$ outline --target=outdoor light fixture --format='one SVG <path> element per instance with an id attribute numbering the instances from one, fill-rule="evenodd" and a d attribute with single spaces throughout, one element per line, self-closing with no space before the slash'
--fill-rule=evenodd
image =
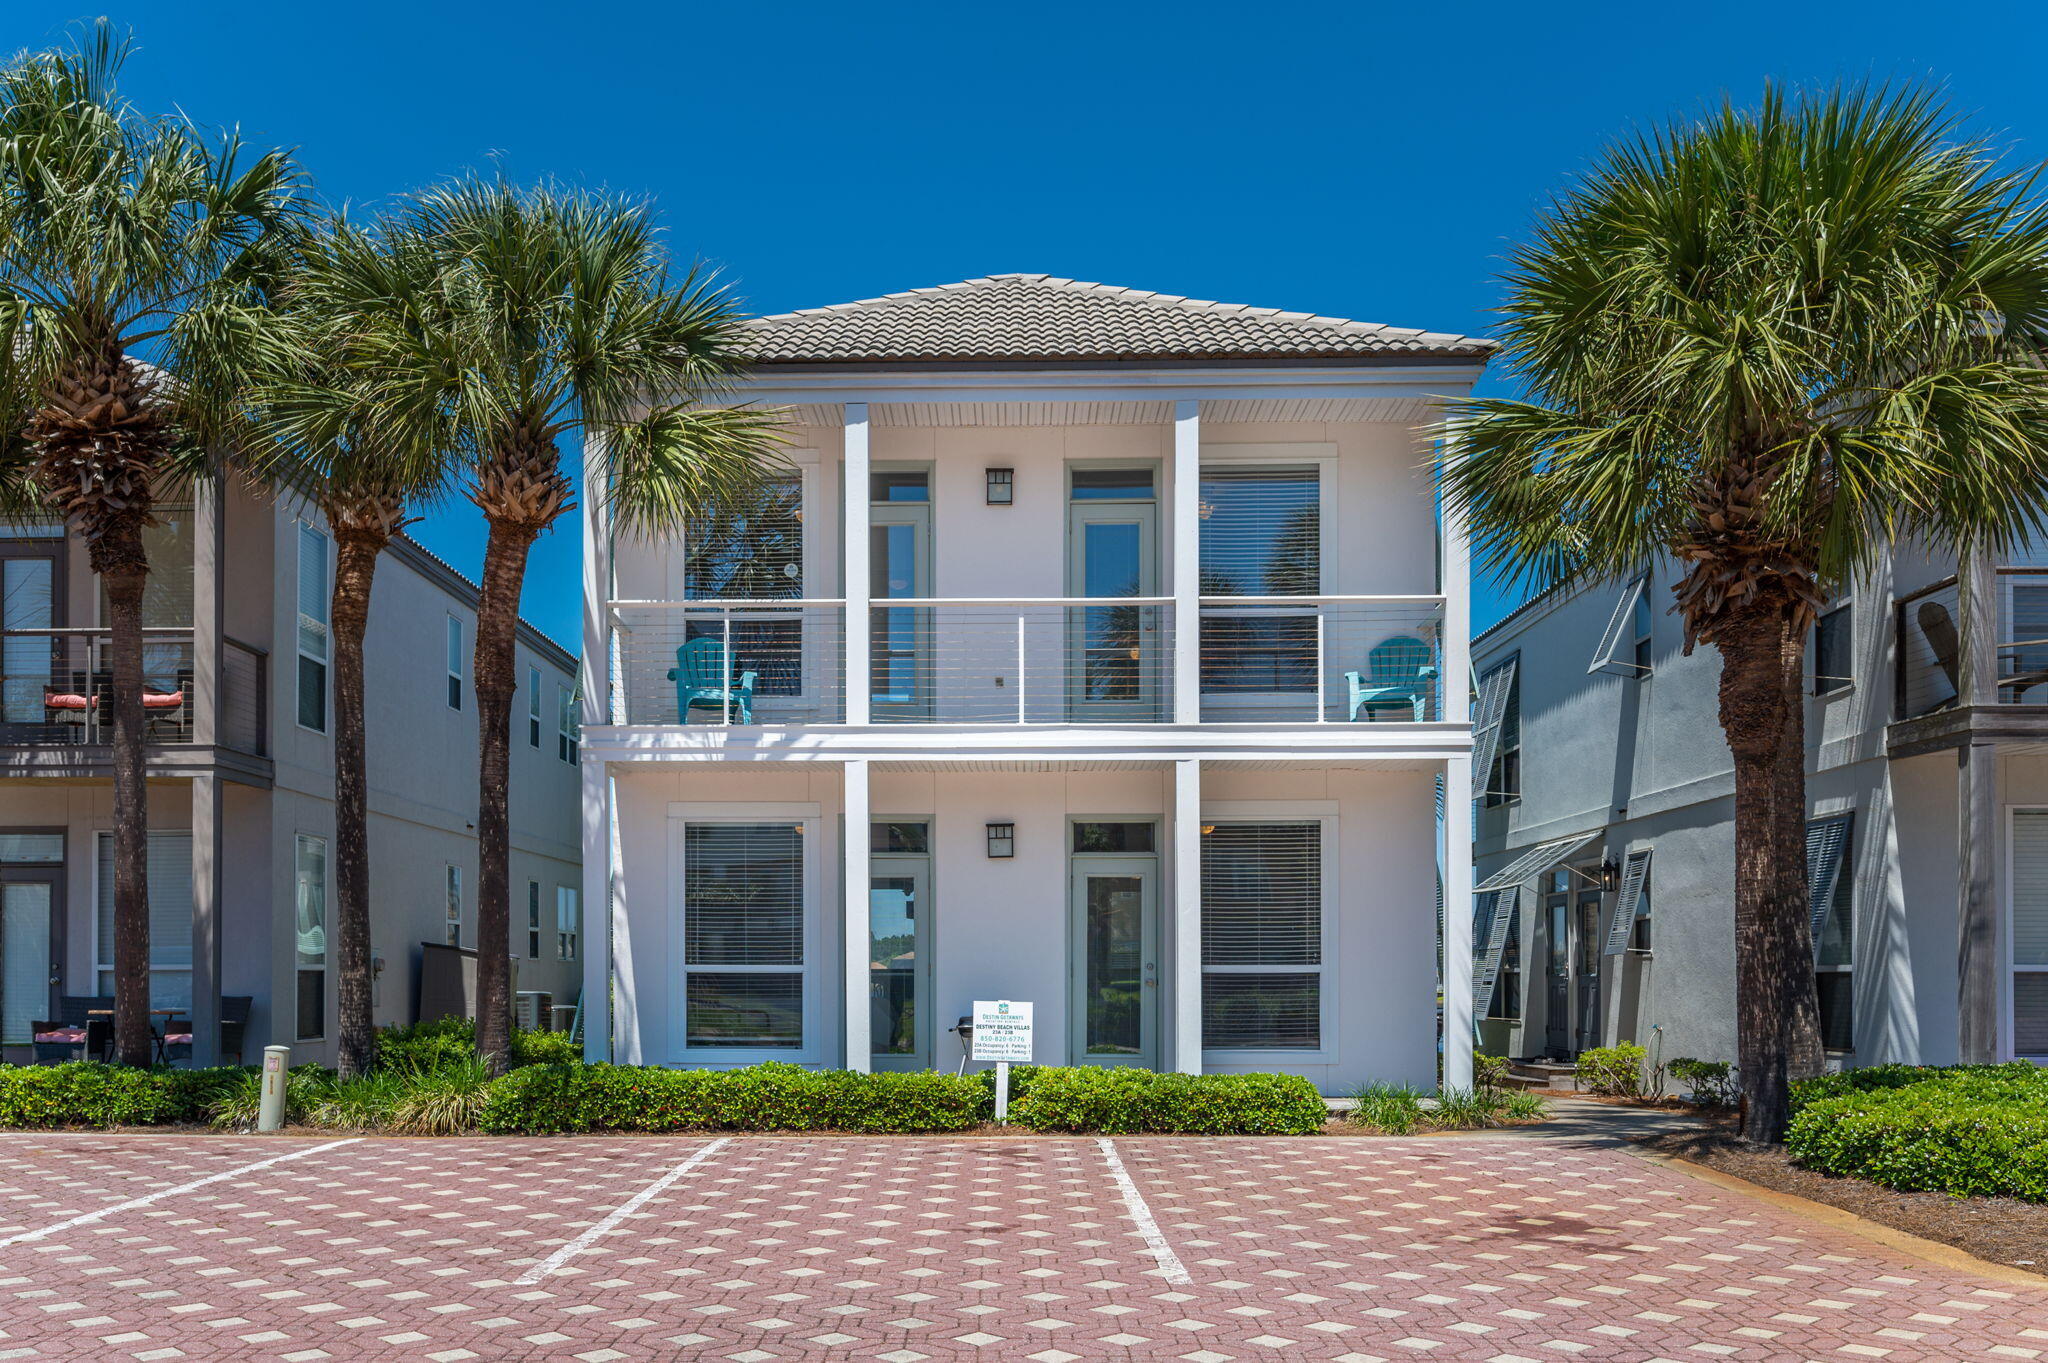
<path id="1" fill-rule="evenodd" d="M 1014 823 L 990 823 L 986 825 L 987 845 L 987 857 L 992 858 L 1012 858 L 1014 854 Z"/>
<path id="2" fill-rule="evenodd" d="M 1615 860 L 1609 858 L 1603 862 L 1600 868 L 1600 876 L 1602 889 L 1608 892 L 1616 892 L 1620 886 L 1621 868 Z"/>
<path id="3" fill-rule="evenodd" d="M 1007 506 L 1013 504 L 1013 469 L 1006 467 L 988 467 L 986 471 L 986 503 L 992 506 Z"/>

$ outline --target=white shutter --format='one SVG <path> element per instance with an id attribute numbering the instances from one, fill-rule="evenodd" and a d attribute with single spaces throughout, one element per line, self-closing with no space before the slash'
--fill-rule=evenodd
<path id="1" fill-rule="evenodd" d="M 1507 866 L 1474 887 L 1475 893 L 1515 887 L 1569 859 L 1600 838 L 1601 833 L 1591 833 L 1545 842 L 1526 851 Z"/>
<path id="2" fill-rule="evenodd" d="M 1853 814 L 1844 814 L 1808 823 L 1806 835 L 1810 928 L 1816 955 L 1822 938 L 1827 913 L 1832 903 L 1850 831 Z"/>
<path id="3" fill-rule="evenodd" d="M 1473 973 L 1473 1005 L 1475 1022 L 1484 1018 L 1497 982 L 1509 930 L 1519 904 L 1520 888 L 1516 886 L 1501 890 L 1489 891 L 1475 896 L 1473 941 L 1479 945 Z"/>
<path id="4" fill-rule="evenodd" d="M 1650 867 L 1652 852 L 1646 849 L 1628 853 L 1614 907 L 1603 955 L 1618 955 L 1627 952 L 1641 896 Z"/>
<path id="5" fill-rule="evenodd" d="M 1632 652 L 1634 637 L 1632 626 L 1635 605 L 1646 589 L 1647 579 L 1639 576 L 1624 588 L 1588 668 L 1588 674 L 1605 672 L 1632 677 L 1638 675 Z M 1625 645 L 1632 651 L 1627 658 L 1618 656 Z"/>
<path id="6" fill-rule="evenodd" d="M 1517 670 L 1518 658 L 1511 657 L 1480 677 L 1478 702 L 1474 710 L 1474 742 L 1472 774 L 1478 794 L 1483 794 L 1497 752 L 1508 700 Z"/>

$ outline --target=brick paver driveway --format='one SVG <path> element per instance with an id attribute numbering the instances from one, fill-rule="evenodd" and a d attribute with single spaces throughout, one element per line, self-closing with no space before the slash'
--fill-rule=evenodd
<path id="1" fill-rule="evenodd" d="M 2048 1356 L 2048 1289 L 1972 1278 L 1607 1147 L 1512 1139 L 794 1139 L 352 1140 L 7 1134 L 0 1151 L 0 1359 L 575 1359 L 590 1363 L 645 1359 L 1110 1360 L 2024 1359 Z"/>

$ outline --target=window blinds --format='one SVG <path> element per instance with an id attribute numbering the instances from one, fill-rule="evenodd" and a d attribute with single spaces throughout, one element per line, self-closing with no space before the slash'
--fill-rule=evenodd
<path id="1" fill-rule="evenodd" d="M 1202 938 L 1204 965 L 1299 965 L 1320 963 L 1321 935 L 1320 824 L 1306 823 L 1214 824 L 1202 839 Z"/>
<path id="2" fill-rule="evenodd" d="M 803 959 L 802 846 L 799 824 L 721 824 L 703 823 L 685 827 L 685 962 L 692 966 L 800 965 Z"/>
<path id="3" fill-rule="evenodd" d="M 1316 469 L 1274 469 L 1246 466 L 1203 469 L 1200 480 L 1200 578 L 1202 595 L 1313 595 L 1321 590 L 1319 477 Z"/>
<path id="4" fill-rule="evenodd" d="M 1849 838 L 1853 814 L 1843 814 L 1809 822 L 1806 837 L 1810 923 L 1813 944 L 1817 956 L 1824 936 L 1827 918 L 1834 901 L 1836 888 Z"/>
<path id="5" fill-rule="evenodd" d="M 150 929 L 151 994 L 154 1006 L 189 1006 L 192 953 L 191 835 L 187 832 L 150 832 L 147 838 L 148 914 Z M 113 843 L 111 832 L 97 835 L 95 884 L 98 970 L 112 971 L 115 941 Z M 175 974 L 156 973 L 175 969 Z"/>

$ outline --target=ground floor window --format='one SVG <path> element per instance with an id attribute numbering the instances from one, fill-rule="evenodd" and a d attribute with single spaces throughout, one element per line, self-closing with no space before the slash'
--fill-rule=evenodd
<path id="1" fill-rule="evenodd" d="M 460 948 L 463 943 L 463 896 L 461 867 L 452 864 L 444 865 L 444 940 L 446 945 Z"/>
<path id="2" fill-rule="evenodd" d="M 148 913 L 150 937 L 150 991 L 152 1007 L 189 1010 L 192 1003 L 192 845 L 190 832 L 151 832 L 147 836 Z M 110 996 L 114 993 L 114 840 L 111 832 L 100 832 L 96 839 L 96 952 L 100 994 Z"/>
<path id="3" fill-rule="evenodd" d="M 2016 1056 L 2033 1058 L 2048 1057 L 2048 810 L 2015 810 L 2012 817 L 2010 915 L 2012 1026 L 2013 1051 Z"/>
<path id="4" fill-rule="evenodd" d="M 1852 816 L 1840 815 L 1812 822 L 1808 827 L 1809 894 L 1824 898 L 1824 908 L 1817 902 L 1813 918 L 1816 953 L 1815 976 L 1823 1047 L 1829 1051 L 1848 1052 L 1854 1048 L 1853 1001 L 1854 992 Z"/>
<path id="5" fill-rule="evenodd" d="M 296 1016 L 298 1041 L 324 1038 L 327 947 L 327 844 L 324 838 L 300 834 L 295 841 L 295 957 L 297 976 Z"/>
<path id="6" fill-rule="evenodd" d="M 541 956 L 542 924 L 541 884 L 537 881 L 529 881 L 527 887 L 527 915 L 528 959 L 538 960 Z"/>
<path id="7" fill-rule="evenodd" d="M 558 885 L 556 893 L 557 927 L 557 960 L 571 963 L 579 958 L 580 914 L 577 889 Z"/>
<path id="8" fill-rule="evenodd" d="M 1321 1047 L 1323 962 L 1322 826 L 1319 820 L 1214 823 L 1202 826 L 1203 1045 L 1210 1050 L 1316 1049 Z"/>
<path id="9" fill-rule="evenodd" d="M 690 1048 L 795 1050 L 804 1046 L 805 926 L 804 824 L 799 821 L 751 823 L 688 823 L 683 830 L 682 876 L 686 1043 Z"/>
<path id="10" fill-rule="evenodd" d="M 1492 1019 L 1519 1021 L 1522 1015 L 1522 966 L 1521 925 L 1518 895 L 1515 907 L 1511 910 L 1495 988 L 1486 1015 Z"/>

